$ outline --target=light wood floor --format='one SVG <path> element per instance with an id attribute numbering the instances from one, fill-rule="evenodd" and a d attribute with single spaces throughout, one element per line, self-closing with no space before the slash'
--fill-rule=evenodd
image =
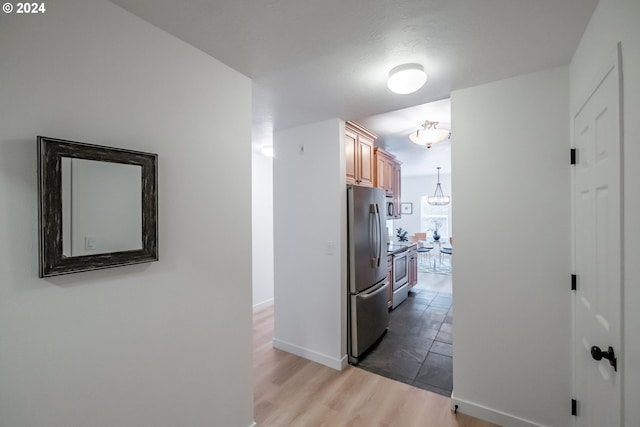
<path id="1" fill-rule="evenodd" d="M 352 366 L 342 371 L 337 371 L 319 364 L 273 348 L 273 307 L 254 313 L 253 337 L 254 353 L 254 417 L 258 427 L 341 427 L 375 427 L 379 426 L 408 427 L 497 427 L 492 424 L 461 414 L 454 415 L 450 409 L 450 399 L 445 397 L 373 374 Z"/>

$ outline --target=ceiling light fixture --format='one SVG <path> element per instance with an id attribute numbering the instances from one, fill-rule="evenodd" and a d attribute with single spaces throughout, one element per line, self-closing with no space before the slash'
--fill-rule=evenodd
<path id="1" fill-rule="evenodd" d="M 415 133 L 410 134 L 409 139 L 414 143 L 420 145 L 425 145 L 428 149 L 434 144 L 450 138 L 451 132 L 444 129 L 438 129 L 437 126 L 439 122 L 435 122 L 427 120 L 421 125 L 423 129 L 417 129 Z"/>
<path id="2" fill-rule="evenodd" d="M 409 63 L 397 66 L 390 70 L 387 84 L 389 89 L 395 93 L 400 94 L 407 94 L 415 92 L 423 86 L 427 80 L 427 76 L 422 65 L 414 63 Z"/>
<path id="3" fill-rule="evenodd" d="M 439 176 L 440 171 L 441 167 L 437 167 L 438 173 L 438 179 L 435 191 L 433 196 L 428 196 L 427 199 L 428 204 L 435 205 L 448 205 L 450 202 L 450 196 L 444 195 L 443 191 L 441 187 Z"/>

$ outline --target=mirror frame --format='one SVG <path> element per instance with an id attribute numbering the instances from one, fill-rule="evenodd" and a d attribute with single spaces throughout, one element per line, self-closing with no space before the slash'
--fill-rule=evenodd
<path id="1" fill-rule="evenodd" d="M 38 178 L 39 278 L 148 262 L 158 261 L 157 178 L 157 154 L 147 153 L 129 150 L 39 136 L 37 140 L 38 154 Z M 136 165 L 141 166 L 142 212 L 142 249 L 129 250 L 89 255 L 67 257 L 63 255 L 62 235 L 62 157 Z"/>

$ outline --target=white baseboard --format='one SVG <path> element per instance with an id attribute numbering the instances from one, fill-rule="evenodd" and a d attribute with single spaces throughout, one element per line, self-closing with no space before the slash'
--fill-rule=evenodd
<path id="1" fill-rule="evenodd" d="M 296 355 L 321 364 L 340 371 L 347 365 L 347 357 L 346 355 L 339 359 L 334 358 L 314 351 L 309 349 L 305 348 L 280 340 L 273 338 L 273 347 Z"/>
<path id="2" fill-rule="evenodd" d="M 545 427 L 544 425 L 500 411 L 481 405 L 455 397 L 455 392 L 453 392 L 451 396 L 451 409 L 455 411 L 456 404 L 458 408 L 457 412 L 465 414 L 506 427 Z"/>
<path id="3" fill-rule="evenodd" d="M 274 299 L 272 298 L 254 305 L 253 306 L 253 313 L 255 313 L 261 310 L 271 306 L 274 304 Z"/>
<path id="4" fill-rule="evenodd" d="M 341 359 L 341 369 L 339 370 L 343 370 L 348 364 L 348 355 L 345 354 Z"/>

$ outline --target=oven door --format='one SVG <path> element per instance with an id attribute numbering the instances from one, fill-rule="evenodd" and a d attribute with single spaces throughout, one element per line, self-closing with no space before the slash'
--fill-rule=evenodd
<path id="1" fill-rule="evenodd" d="M 393 290 L 396 291 L 405 284 L 408 283 L 408 264 L 407 251 L 401 253 L 393 255 Z"/>
<path id="2" fill-rule="evenodd" d="M 408 297 L 409 290 L 408 281 L 408 262 L 407 251 L 398 254 L 394 254 L 393 259 L 393 281 L 392 304 L 392 309 L 394 309 Z"/>

